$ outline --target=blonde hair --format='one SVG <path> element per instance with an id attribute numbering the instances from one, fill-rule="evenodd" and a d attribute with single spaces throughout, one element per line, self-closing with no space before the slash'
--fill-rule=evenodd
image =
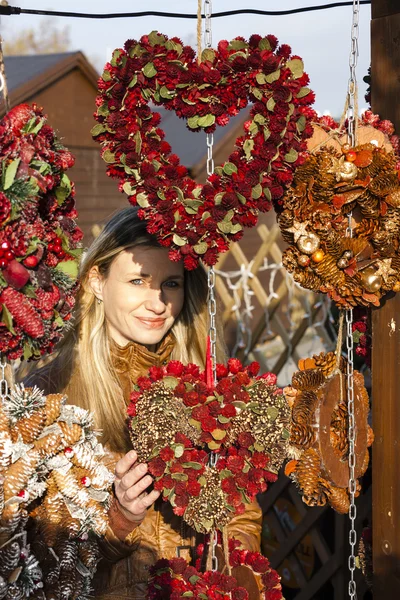
<path id="1" fill-rule="evenodd" d="M 97 267 L 102 277 L 107 278 L 111 264 L 121 251 L 139 246 L 150 247 L 160 247 L 155 237 L 149 234 L 146 229 L 146 223 L 137 217 L 137 208 L 129 207 L 113 216 L 85 254 L 80 271 L 80 286 L 74 312 L 73 325 L 62 341 L 54 358 L 45 366 L 28 378 L 35 383 L 37 378 L 48 383 L 44 386 L 50 391 L 63 391 L 67 386 L 77 365 L 79 365 L 81 387 L 79 397 L 79 405 L 94 413 L 96 427 L 103 430 L 103 443 L 107 443 L 113 451 L 125 451 L 127 446 L 125 420 L 125 404 L 121 388 L 111 360 L 109 340 L 103 303 L 98 303 L 89 283 L 89 275 L 93 267 Z M 187 363 L 192 362 L 204 368 L 205 356 L 205 342 L 208 330 L 207 298 L 208 292 L 206 270 L 200 266 L 192 271 L 185 271 L 185 292 L 183 309 L 171 329 L 176 341 L 171 358 Z M 219 360 L 224 358 L 224 345 L 218 342 Z M 220 341 L 223 336 L 219 333 Z"/>

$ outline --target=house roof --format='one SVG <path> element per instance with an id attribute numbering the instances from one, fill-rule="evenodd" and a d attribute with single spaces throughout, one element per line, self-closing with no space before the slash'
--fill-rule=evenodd
<path id="1" fill-rule="evenodd" d="M 16 89 L 30 80 L 44 74 L 45 72 L 64 60 L 66 57 L 70 57 L 76 54 L 74 51 L 70 53 L 60 53 L 54 54 L 32 55 L 6 56 L 4 60 L 7 79 L 8 89 L 10 93 L 16 90 Z"/>

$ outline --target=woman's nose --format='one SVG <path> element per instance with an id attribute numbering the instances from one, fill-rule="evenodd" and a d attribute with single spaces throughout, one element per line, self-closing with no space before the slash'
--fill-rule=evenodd
<path id="1" fill-rule="evenodd" d="M 160 314 L 165 311 L 166 305 L 164 301 L 162 291 L 158 289 L 149 288 L 145 302 L 145 307 L 149 310 L 158 314 Z"/>

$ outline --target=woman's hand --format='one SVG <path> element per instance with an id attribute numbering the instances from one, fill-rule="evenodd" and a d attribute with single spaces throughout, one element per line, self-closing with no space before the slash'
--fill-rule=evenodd
<path id="1" fill-rule="evenodd" d="M 149 494 L 145 491 L 153 480 L 151 476 L 147 474 L 148 466 L 142 463 L 137 464 L 137 454 L 133 449 L 118 461 L 115 468 L 115 480 L 114 485 L 115 491 L 115 495 L 120 505 L 120 509 L 124 516 L 130 521 L 140 523 L 144 518 L 147 510 L 155 501 L 159 497 L 160 492 L 152 490 Z"/>

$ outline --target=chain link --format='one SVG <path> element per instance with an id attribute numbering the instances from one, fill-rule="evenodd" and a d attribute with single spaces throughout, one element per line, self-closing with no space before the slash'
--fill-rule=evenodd
<path id="1" fill-rule="evenodd" d="M 7 365 L 5 361 L 1 358 L 0 359 L 0 396 L 2 405 L 4 405 L 9 393 L 8 383 L 6 377 L 5 372 Z"/>
<path id="2" fill-rule="evenodd" d="M 349 454 L 348 458 L 349 472 L 349 480 L 348 484 L 350 501 L 349 514 L 350 523 L 349 540 L 350 551 L 348 559 L 348 567 L 350 574 L 348 588 L 349 598 L 353 600 L 357 598 L 356 584 L 355 580 L 357 535 L 356 530 L 356 520 L 357 512 L 355 502 L 356 486 L 355 469 L 356 465 L 355 444 L 356 433 L 355 428 L 354 397 L 354 366 L 353 343 L 353 309 L 348 309 L 345 314 L 346 333 L 347 367 L 347 393 Z M 358 110 L 357 103 L 357 83 L 356 70 L 359 52 L 358 44 L 359 30 L 359 17 L 360 7 L 359 0 L 353 0 L 353 6 L 351 36 L 351 48 L 349 61 L 350 73 L 347 94 L 347 134 L 349 146 L 354 147 L 357 142 L 357 114 Z M 346 232 L 347 237 L 353 237 L 352 212 L 348 215 L 348 224 Z"/>
<path id="3" fill-rule="evenodd" d="M 208 303 L 209 323 L 209 327 L 210 349 L 212 365 L 213 378 L 215 384 L 217 380 L 216 373 L 216 345 L 217 341 L 216 318 L 216 310 L 215 287 L 215 272 L 213 267 L 211 267 L 208 272 L 208 288 L 209 292 Z"/>
<path id="4" fill-rule="evenodd" d="M 347 119 L 348 123 L 347 130 L 349 143 L 352 148 L 356 145 L 356 132 L 357 110 L 357 84 L 356 69 L 358 60 L 359 52 L 358 40 L 359 36 L 359 19 L 360 7 L 359 0 L 353 0 L 353 12 L 351 32 L 351 48 L 349 60 L 350 72 L 347 95 L 348 100 Z"/>
<path id="5" fill-rule="evenodd" d="M 212 30 L 211 26 L 212 6 L 212 0 L 205 0 L 204 3 L 205 26 L 204 40 L 205 48 L 212 48 Z"/>
<path id="6" fill-rule="evenodd" d="M 218 534 L 217 530 L 213 530 L 213 537 L 211 541 L 212 546 L 211 551 L 212 549 L 212 555 L 211 570 L 213 571 L 217 571 L 218 569 L 218 559 L 216 555 L 216 549 L 218 542 Z"/>

